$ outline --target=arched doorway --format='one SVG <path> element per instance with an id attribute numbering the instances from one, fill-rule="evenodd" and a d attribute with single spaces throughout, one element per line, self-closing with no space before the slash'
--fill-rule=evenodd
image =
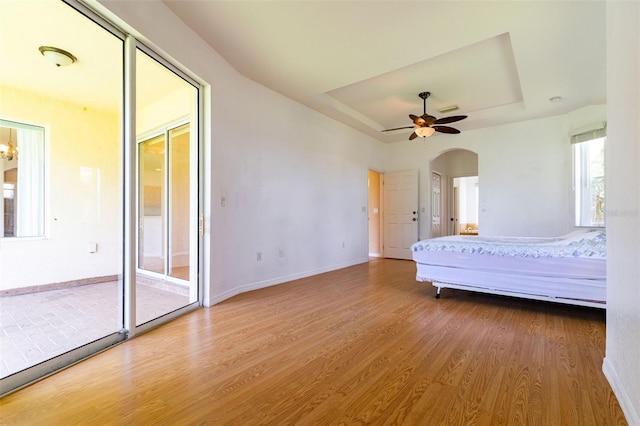
<path id="1" fill-rule="evenodd" d="M 431 237 L 435 237 L 465 233 L 475 235 L 479 232 L 478 207 L 479 188 L 478 157 L 477 153 L 464 149 L 453 149 L 442 153 L 430 162 L 431 178 L 431 204 L 432 208 L 431 219 Z"/>

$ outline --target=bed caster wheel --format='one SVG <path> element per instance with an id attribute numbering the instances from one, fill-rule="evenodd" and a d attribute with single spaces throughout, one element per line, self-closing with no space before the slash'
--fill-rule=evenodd
<path id="1" fill-rule="evenodd" d="M 439 299 L 440 297 L 440 293 L 437 293 L 435 296 L 436 299 Z"/>

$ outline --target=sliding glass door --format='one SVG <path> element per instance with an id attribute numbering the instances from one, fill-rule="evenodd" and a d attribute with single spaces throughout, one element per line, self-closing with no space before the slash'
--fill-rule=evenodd
<path id="1" fill-rule="evenodd" d="M 190 276 L 190 263 L 192 248 L 190 242 L 189 224 L 190 186 L 189 174 L 190 164 L 190 132 L 188 123 L 167 130 L 161 135 L 140 142 L 139 147 L 139 241 L 138 262 L 141 270 L 166 279 L 171 278 L 188 284 Z"/>
<path id="2" fill-rule="evenodd" d="M 137 51 L 136 58 L 138 74 L 137 95 L 139 102 L 137 112 L 137 129 L 143 131 L 138 138 L 138 166 L 137 170 L 138 192 L 138 213 L 136 301 L 136 326 L 198 301 L 197 260 L 197 176 L 191 172 L 197 169 L 197 125 L 197 103 L 197 88 L 169 70 L 143 51 Z"/>
<path id="3" fill-rule="evenodd" d="M 0 51 L 5 58 L 11 58 L 11 66 L 2 66 L 0 89 L 0 146 L 11 147 L 11 153 L 0 147 L 0 178 L 3 188 L 1 248 L 0 255 L 0 303 L 1 329 L 0 394 L 5 392 L 124 339 L 122 290 L 123 284 L 123 142 L 121 124 L 123 114 L 123 39 L 62 2 L 0 2 L 0 15 L 7 18 L 0 27 Z"/>
<path id="4" fill-rule="evenodd" d="M 0 89 L 0 173 L 3 197 L 0 207 L 0 345 L 0 396 L 10 391 L 199 306 L 200 182 L 200 85 L 127 34 L 76 0 L 34 2 L 0 1 L 0 16 L 7 17 L 0 26 L 0 53 L 11 60 L 11 66 L 3 67 Z"/>

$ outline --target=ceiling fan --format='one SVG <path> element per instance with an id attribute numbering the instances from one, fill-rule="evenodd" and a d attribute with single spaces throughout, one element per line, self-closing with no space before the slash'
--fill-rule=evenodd
<path id="1" fill-rule="evenodd" d="M 435 131 L 443 133 L 454 134 L 460 133 L 460 131 L 454 128 L 440 125 L 456 122 L 467 118 L 467 115 L 451 116 L 438 119 L 426 113 L 426 99 L 430 96 L 431 92 L 423 92 L 418 95 L 423 101 L 423 116 L 418 116 L 411 114 L 409 116 L 413 122 L 413 126 L 407 126 L 382 130 L 384 132 L 399 130 L 404 129 L 414 128 L 414 132 L 409 136 L 409 140 L 412 140 L 419 136 L 424 137 L 430 137 Z"/>

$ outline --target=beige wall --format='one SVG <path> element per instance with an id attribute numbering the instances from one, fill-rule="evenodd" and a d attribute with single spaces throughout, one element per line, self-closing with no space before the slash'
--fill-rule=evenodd
<path id="1" fill-rule="evenodd" d="M 0 87 L 0 118 L 45 127 L 47 200 L 45 207 L 45 238 L 30 238 L 0 239 L 0 268 L 2 272 L 0 290 L 12 289 L 65 282 L 120 274 L 122 267 L 122 155 L 120 114 L 116 111 L 98 110 L 80 105 L 44 97 L 38 94 L 6 87 Z M 186 119 L 194 112 L 195 99 L 190 86 L 185 83 L 184 90 L 175 90 L 138 110 L 137 125 L 141 133 L 156 130 L 179 119 Z M 188 253 L 188 233 L 175 240 L 174 253 Z M 178 176 L 189 178 L 188 164 L 178 164 Z M 94 254 L 89 252 L 89 243 L 97 243 L 98 250 Z M 82 171 L 88 169 L 93 177 L 81 176 Z M 185 224 L 180 229 L 188 228 L 188 211 Z M 189 204 L 181 203 L 188 210 Z"/>
<path id="2" fill-rule="evenodd" d="M 43 97 L 33 93 L 2 87 L 0 91 L 0 117 L 45 127 L 46 169 L 45 179 L 48 196 L 45 206 L 45 238 L 26 238 L 0 239 L 0 290 L 55 283 L 91 277 L 119 274 L 122 262 L 121 257 L 122 178 L 120 125 L 118 112 L 99 110 Z M 89 243 L 98 243 L 97 253 L 89 253 Z M 88 169 L 90 176 L 80 174 Z"/>
<path id="3" fill-rule="evenodd" d="M 170 255 L 173 256 L 173 267 L 188 266 L 190 247 L 190 231 L 189 223 L 191 218 L 190 213 L 190 186 L 189 133 L 184 133 L 172 139 L 173 147 L 172 167 L 171 210 L 171 230 L 172 234 L 171 243 L 171 251 Z"/>
<path id="4" fill-rule="evenodd" d="M 158 130 L 161 126 L 165 126 L 174 122 L 180 119 L 186 119 L 195 115 L 195 111 L 191 108 L 195 106 L 196 100 L 190 86 L 185 83 L 184 90 L 177 90 L 167 93 L 155 102 L 146 105 L 137 111 L 137 134 L 142 135 L 151 131 Z"/>

